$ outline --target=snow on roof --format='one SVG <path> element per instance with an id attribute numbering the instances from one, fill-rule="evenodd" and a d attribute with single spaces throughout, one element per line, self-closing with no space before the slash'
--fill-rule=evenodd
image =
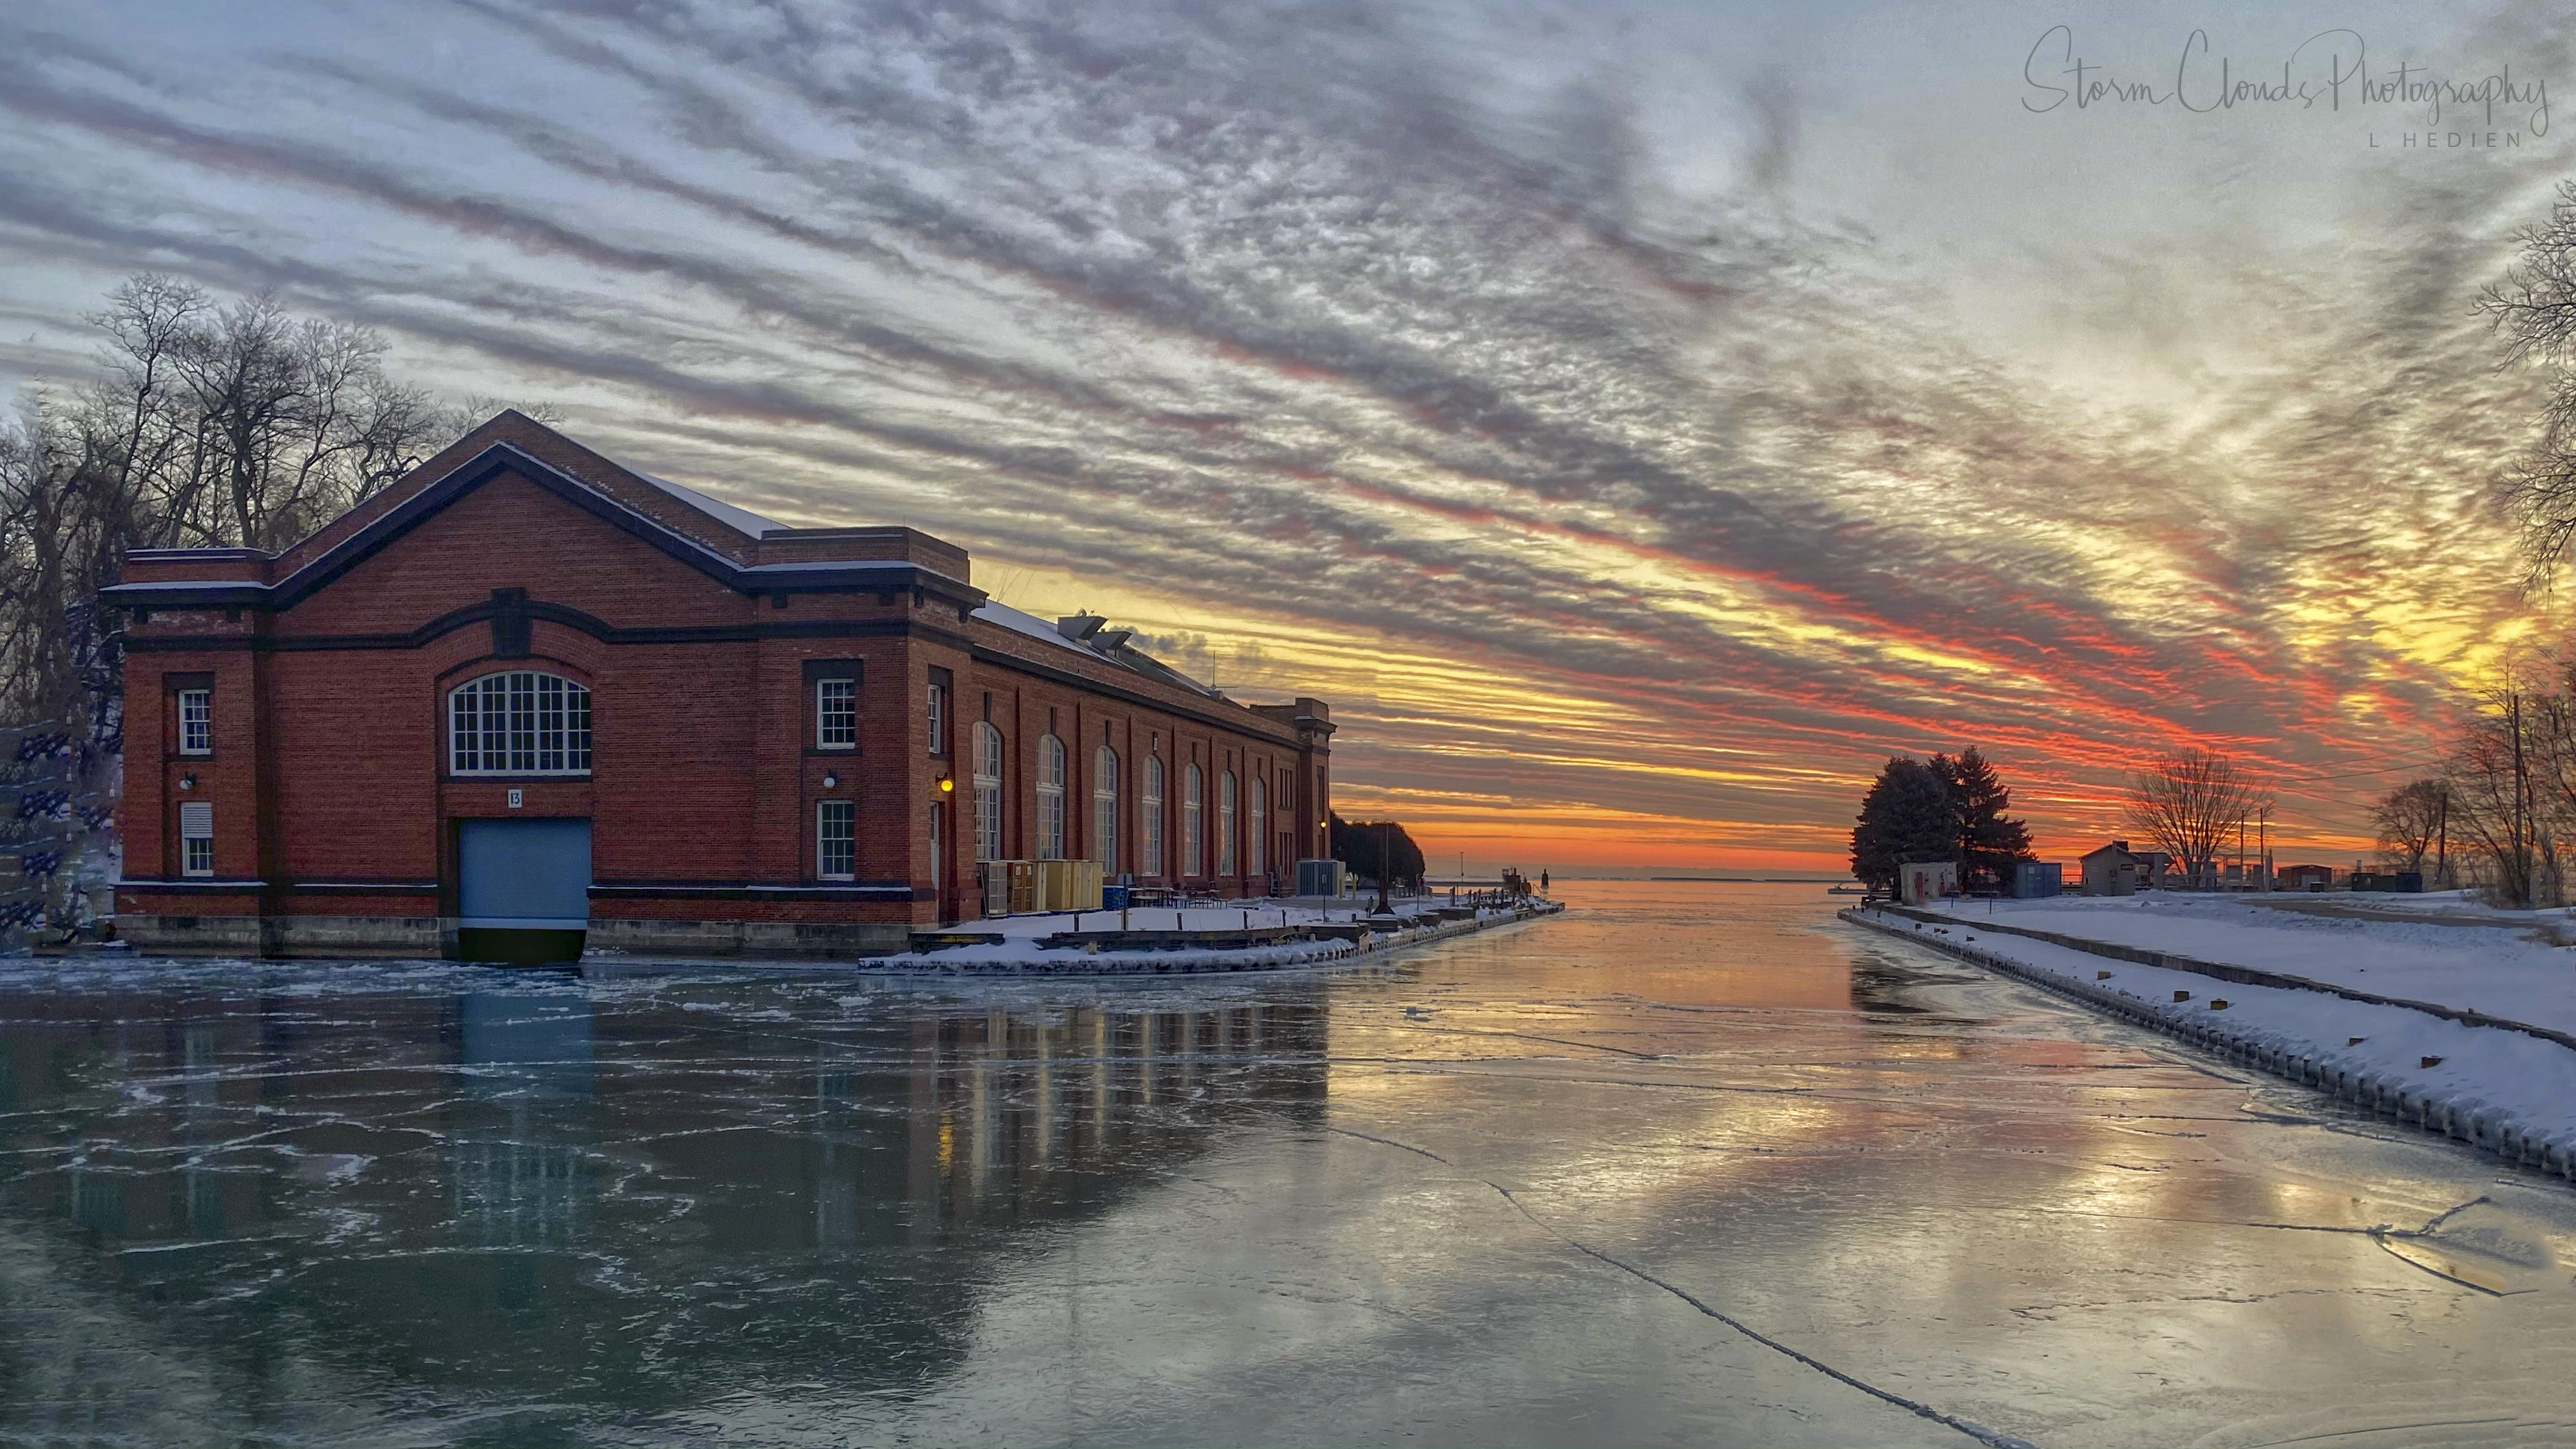
<path id="1" fill-rule="evenodd" d="M 746 572 L 768 575 L 867 569 L 922 569 L 926 572 L 937 573 L 941 571 L 926 568 L 908 559 L 884 560 L 829 560 L 762 564 L 749 567 Z"/>
<path id="2" fill-rule="evenodd" d="M 680 484 L 630 468 L 630 472 L 680 501 L 749 537 L 758 538 L 766 533 L 787 531 L 788 525 L 723 502 Z"/>
<path id="3" fill-rule="evenodd" d="M 1060 634 L 1053 623 L 995 601 L 989 601 L 975 610 L 972 617 L 1002 626 L 1065 648 L 1079 648 Z"/>
<path id="4" fill-rule="evenodd" d="M 978 608 L 972 616 L 1057 646 L 1159 678 L 1216 698 L 1223 698 L 1220 693 L 1137 651 L 1123 647 L 1115 652 L 1099 650 L 1067 639 L 1051 621 L 1034 616 L 992 600 Z M 1151 669 L 1138 668 L 1139 660 L 1151 665 Z"/>

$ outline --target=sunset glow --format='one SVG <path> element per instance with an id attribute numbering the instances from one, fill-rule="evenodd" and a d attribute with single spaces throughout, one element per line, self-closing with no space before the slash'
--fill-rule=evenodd
<path id="1" fill-rule="evenodd" d="M 2367 802 L 2433 760 L 2468 689 L 2563 634 L 2564 598 L 2527 599 L 2493 479 L 2528 437 L 2536 398 L 2468 308 L 2566 169 L 2556 135 L 2458 156 L 2395 150 L 2396 115 L 2033 109 L 2021 69 L 2047 19 L 2004 9 L 1945 29 L 1912 15 L 1764 20 L 1640 7 L 1490 14 L 1096 7 L 1033 26 L 979 13 L 896 34 L 790 6 L 574 12 L 479 2 L 450 8 L 418 66 L 387 68 L 408 21 L 292 3 L 125 36 L 103 10 L 38 4 L 0 15 L 0 381 L 77 386 L 93 364 L 79 318 L 121 275 L 151 267 L 381 328 L 400 371 L 454 395 L 556 405 L 568 430 L 635 465 L 799 525 L 906 522 L 972 549 L 980 586 L 1030 612 L 1102 611 L 1167 660 L 1247 701 L 1314 693 L 1333 705 L 1339 810 L 1406 820 L 1436 865 L 1838 870 L 1857 797 L 1888 754 L 1982 746 L 2054 859 L 2116 832 L 2118 787 L 2146 755 L 2195 743 L 2241 753 L 2276 791 L 2281 859 L 2367 854 Z M 2439 62 L 2548 68 L 2564 39 L 2380 6 L 2373 41 Z M 2227 53 L 2280 56 L 2343 11 L 2241 19 Z M 2164 54 L 2165 19 L 2121 16 L 2086 32 L 2088 55 Z"/>

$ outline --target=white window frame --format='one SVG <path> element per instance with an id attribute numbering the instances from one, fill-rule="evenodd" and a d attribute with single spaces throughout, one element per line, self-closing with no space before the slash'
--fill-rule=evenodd
<path id="1" fill-rule="evenodd" d="M 502 670 L 478 676 L 454 687 L 448 694 L 449 774 L 462 777 L 529 776 L 580 778 L 592 774 L 593 738 L 591 690 L 567 677 L 540 670 Z M 497 728 L 502 740 L 498 747 L 489 743 Z M 505 762 L 499 766 L 488 762 L 496 752 Z M 551 706 L 546 697 L 551 693 L 558 697 Z"/>
<path id="2" fill-rule="evenodd" d="M 1164 807 L 1165 767 L 1159 756 L 1149 755 L 1146 760 L 1144 778 L 1139 807 L 1140 841 L 1139 872 L 1148 877 L 1161 877 L 1164 873 Z"/>
<path id="3" fill-rule="evenodd" d="M 975 858 L 979 861 L 1001 860 L 1003 826 L 1002 735 L 988 720 L 977 724 L 973 782 L 976 814 Z"/>
<path id="4" fill-rule="evenodd" d="M 1036 792 L 1038 818 L 1036 859 L 1057 860 L 1065 858 L 1067 825 L 1066 810 L 1066 752 L 1061 739 L 1049 732 L 1040 739 Z"/>
<path id="5" fill-rule="evenodd" d="M 858 742 L 857 679 L 849 677 L 825 677 L 815 680 L 816 748 L 824 750 L 856 750 Z"/>
<path id="6" fill-rule="evenodd" d="M 1206 858 L 1204 848 L 1204 775 L 1198 764 L 1193 762 L 1185 767 L 1183 778 L 1183 874 L 1185 878 L 1203 877 Z"/>
<path id="7" fill-rule="evenodd" d="M 948 808 L 946 802 L 936 800 L 929 806 L 928 831 L 930 854 L 930 885 L 935 893 L 944 887 L 944 820 Z"/>
<path id="8" fill-rule="evenodd" d="M 179 830 L 183 877 L 210 877 L 214 875 L 213 842 L 213 807 L 211 802 L 181 802 L 178 810 Z"/>
<path id="9" fill-rule="evenodd" d="M 1219 787 L 1217 859 L 1217 876 L 1231 876 L 1236 874 L 1237 850 L 1236 834 L 1237 814 L 1237 782 L 1235 772 L 1229 769 L 1220 772 Z"/>
<path id="10" fill-rule="evenodd" d="M 1267 786 L 1263 774 L 1258 770 L 1248 771 L 1250 783 L 1250 829 L 1247 836 L 1247 867 L 1249 875 L 1260 876 L 1266 872 L 1266 837 L 1269 819 Z"/>
<path id="11" fill-rule="evenodd" d="M 816 825 L 816 866 L 818 879 L 830 881 L 855 880 L 856 846 L 856 823 L 855 802 L 847 799 L 827 799 L 817 802 Z M 839 852 L 841 869 L 832 870 L 836 846 Z"/>
<path id="12" fill-rule="evenodd" d="M 185 756 L 212 755 L 211 726 L 211 688 L 190 688 L 177 691 L 178 753 Z"/>
<path id="13" fill-rule="evenodd" d="M 948 752 L 946 737 L 948 687 L 934 681 L 927 685 L 927 703 L 928 753 L 935 756 L 945 756 Z"/>
<path id="14" fill-rule="evenodd" d="M 1093 796 L 1093 857 L 1113 876 L 1117 871 L 1118 843 L 1119 758 L 1111 746 L 1103 744 L 1096 751 Z"/>

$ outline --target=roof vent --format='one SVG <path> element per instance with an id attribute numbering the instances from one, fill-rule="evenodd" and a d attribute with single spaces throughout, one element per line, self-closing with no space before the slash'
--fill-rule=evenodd
<path id="1" fill-rule="evenodd" d="M 1104 616 L 1093 615 L 1086 611 L 1073 616 L 1059 617 L 1056 626 L 1059 634 L 1070 640 L 1085 641 L 1100 630 L 1107 622 Z"/>
<path id="2" fill-rule="evenodd" d="M 1113 652 L 1125 646 L 1134 633 L 1133 629 L 1121 628 L 1108 630 L 1097 635 L 1093 642 L 1096 647 L 1104 651 Z"/>

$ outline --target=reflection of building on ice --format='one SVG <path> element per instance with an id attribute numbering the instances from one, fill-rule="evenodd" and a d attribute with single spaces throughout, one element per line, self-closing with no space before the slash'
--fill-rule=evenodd
<path id="1" fill-rule="evenodd" d="M 1131 1013 L 1087 1005 L 918 1019 L 901 1079 L 869 1092 L 866 1076 L 896 1064 L 861 1047 L 825 1046 L 817 1054 L 816 1246 L 828 1252 L 870 1241 L 915 1239 L 961 1221 L 1067 1217 L 1095 1209 L 1115 1194 L 1200 1150 L 1213 1129 L 1257 1116 L 1310 1115 L 1321 1107 L 1325 1089 L 1324 1022 L 1321 1004 L 1270 1001 Z M 885 1215 L 870 1232 L 869 1213 Z"/>
<path id="2" fill-rule="evenodd" d="M 458 999 L 459 1069 L 465 1093 L 453 1142 L 455 1219 L 459 1232 L 487 1246 L 557 1247 L 575 1240 L 597 1191 L 591 1165 L 595 1156 L 588 1112 L 594 1089 L 592 1006 L 580 996 L 472 993 Z"/>

